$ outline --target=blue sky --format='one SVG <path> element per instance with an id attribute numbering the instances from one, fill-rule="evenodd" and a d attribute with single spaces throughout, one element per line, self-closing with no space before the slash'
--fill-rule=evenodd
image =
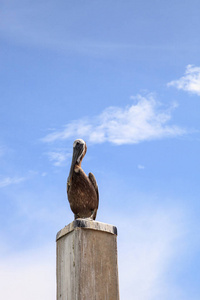
<path id="1" fill-rule="evenodd" d="M 200 169 L 199 146 L 200 112 L 200 4 L 198 0 L 182 1 L 145 0 L 135 1 L 25 1 L 1 0 L 0 5 L 0 93 L 1 97 L 0 116 L 0 197 L 1 201 L 0 234 L 0 276 L 1 296 L 7 299 L 26 300 L 29 293 L 29 300 L 55 299 L 55 236 L 58 231 L 73 220 L 66 194 L 66 182 L 70 166 L 73 141 L 77 138 L 83 138 L 89 147 L 82 166 L 86 173 L 93 172 L 99 185 L 100 205 L 96 220 L 116 225 L 118 229 L 118 246 L 120 289 L 121 299 L 154 300 L 197 300 L 200 296 L 200 261 L 199 257 L 200 245 L 199 197 L 200 193 L 199 177 Z"/>

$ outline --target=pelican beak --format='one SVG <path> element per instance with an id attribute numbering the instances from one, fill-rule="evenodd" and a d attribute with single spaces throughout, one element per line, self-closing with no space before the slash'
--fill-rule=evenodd
<path id="1" fill-rule="evenodd" d="M 84 147 L 83 149 L 83 144 L 77 144 L 73 150 L 73 154 L 71 166 L 70 171 L 68 178 L 68 182 L 69 182 L 72 176 L 74 168 L 77 163 L 78 165 L 80 161 L 83 153 Z"/>

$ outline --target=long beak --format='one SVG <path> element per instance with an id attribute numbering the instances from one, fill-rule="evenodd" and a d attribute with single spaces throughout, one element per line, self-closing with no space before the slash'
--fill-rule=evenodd
<path id="1" fill-rule="evenodd" d="M 70 170 L 69 174 L 68 179 L 67 181 L 69 182 L 71 180 L 73 172 L 75 165 L 76 164 L 78 159 L 82 152 L 82 148 L 80 147 L 76 147 L 75 149 L 74 147 L 72 161 Z"/>

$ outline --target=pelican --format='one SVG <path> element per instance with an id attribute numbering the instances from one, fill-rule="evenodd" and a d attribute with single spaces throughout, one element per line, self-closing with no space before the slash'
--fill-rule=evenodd
<path id="1" fill-rule="evenodd" d="M 73 153 L 71 166 L 69 174 L 67 181 L 67 194 L 71 209 L 74 214 L 74 219 L 81 218 L 87 218 L 93 220 L 95 220 L 97 212 L 98 207 L 99 199 L 98 187 L 94 176 L 91 172 L 87 176 L 81 167 L 81 163 L 86 153 L 87 149 L 86 143 L 81 139 L 76 139 L 73 144 Z"/>

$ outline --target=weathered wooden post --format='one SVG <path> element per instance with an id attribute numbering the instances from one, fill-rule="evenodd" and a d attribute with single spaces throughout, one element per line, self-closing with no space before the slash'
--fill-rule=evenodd
<path id="1" fill-rule="evenodd" d="M 57 233 L 57 300 L 119 300 L 118 270 L 117 257 L 117 230 L 114 226 L 94 221 L 90 221 L 83 219 L 77 219 Z"/>
<path id="2" fill-rule="evenodd" d="M 74 214 L 75 220 L 58 232 L 56 239 L 57 245 L 57 300 L 119 300 L 118 268 L 117 259 L 117 230 L 114 226 L 94 221 L 96 217 L 99 201 L 99 196 L 98 187 L 94 175 L 91 173 L 87 176 L 81 168 L 81 162 L 87 150 L 86 143 L 81 139 L 77 139 L 73 145 L 73 151 L 72 162 L 67 182 L 67 193 L 71 209 Z"/>

